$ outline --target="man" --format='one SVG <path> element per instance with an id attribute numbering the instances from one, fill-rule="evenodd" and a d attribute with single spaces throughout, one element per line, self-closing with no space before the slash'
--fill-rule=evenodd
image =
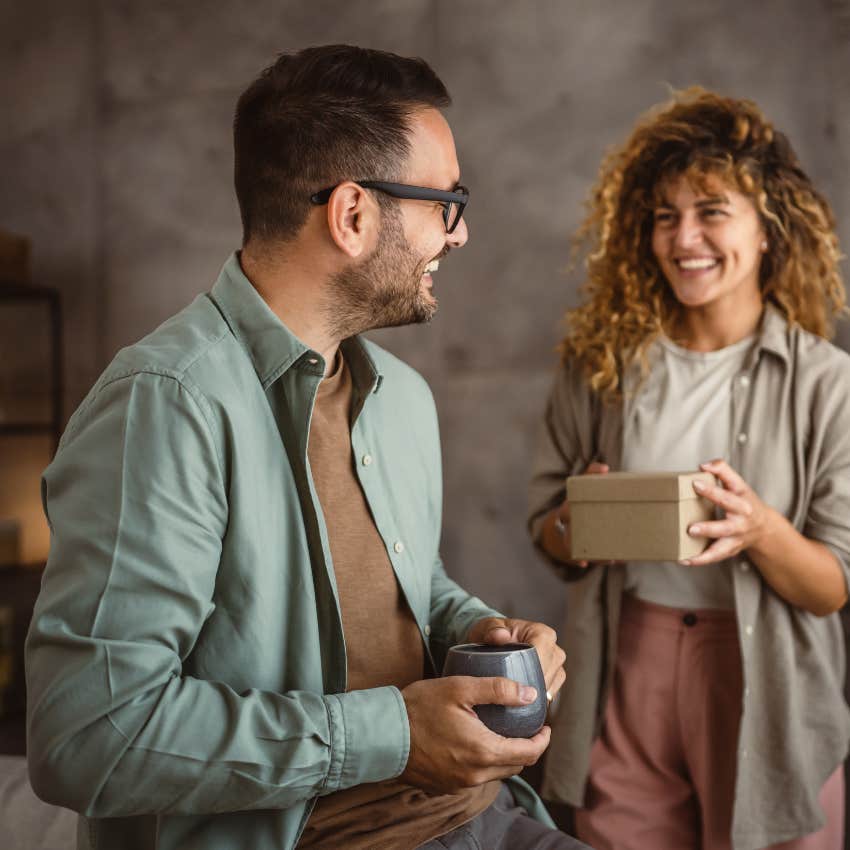
<path id="1" fill-rule="evenodd" d="M 240 97 L 235 120 L 236 189 L 244 226 L 243 250 L 229 259 L 212 291 L 116 357 L 72 418 L 42 485 L 53 545 L 28 642 L 30 775 L 39 796 L 82 813 L 79 847 L 157 850 L 430 846 L 531 848 L 580 846 L 554 829 L 533 794 L 513 779 L 514 795 L 500 781 L 536 761 L 549 742 L 548 727 L 529 740 L 501 738 L 485 729 L 470 708 L 479 703 L 518 705 L 535 698 L 533 690 L 504 679 L 436 678 L 446 646 L 463 641 L 531 641 L 539 650 L 550 694 L 563 683 L 563 655 L 550 628 L 503 617 L 447 579 L 439 558 L 441 491 L 437 424 L 430 392 L 417 373 L 357 334 L 372 328 L 429 320 L 436 308 L 432 279 L 441 258 L 467 240 L 465 201 L 451 132 L 439 109 L 449 103 L 445 88 L 424 62 L 357 48 L 333 45 L 282 56 Z"/>

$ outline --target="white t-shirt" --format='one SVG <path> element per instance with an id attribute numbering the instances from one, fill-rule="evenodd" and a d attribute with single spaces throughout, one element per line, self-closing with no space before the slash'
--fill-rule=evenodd
<path id="1" fill-rule="evenodd" d="M 715 458 L 728 458 L 731 446 L 733 382 L 740 374 L 754 337 L 749 337 L 730 346 L 711 352 L 695 352 L 683 348 L 662 337 L 651 352 L 652 372 L 634 396 L 626 396 L 624 422 L 622 469 L 628 471 L 672 471 L 697 470 L 700 463 Z M 730 563 L 725 561 L 699 567 L 683 566 L 673 562 L 631 562 L 626 566 L 626 591 L 641 599 L 658 604 L 680 608 L 734 609 L 734 600 Z"/>

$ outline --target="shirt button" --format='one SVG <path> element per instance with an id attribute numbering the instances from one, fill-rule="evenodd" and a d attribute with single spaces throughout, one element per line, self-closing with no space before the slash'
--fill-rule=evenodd
<path id="1" fill-rule="evenodd" d="M 316 365 L 318 363 L 318 359 L 316 358 L 308 358 L 308 362 L 312 365 Z"/>
<path id="2" fill-rule="evenodd" d="M 750 379 L 748 375 L 744 374 L 740 376 L 739 381 L 740 386 L 745 389 L 749 387 L 750 383 Z"/>
<path id="3" fill-rule="evenodd" d="M 748 752 L 746 749 L 742 749 L 741 752 L 741 757 L 742 759 L 746 759 L 748 754 Z"/>
<path id="4" fill-rule="evenodd" d="M 754 630 L 752 625 L 747 625 L 745 628 L 745 634 L 748 636 L 752 636 Z"/>
<path id="5" fill-rule="evenodd" d="M 399 540 L 400 541 L 396 541 L 393 547 L 395 553 L 400 554 L 404 551 L 404 546 L 403 542 Z"/>
<path id="6" fill-rule="evenodd" d="M 363 466 L 368 466 L 372 464 L 373 459 L 370 454 L 366 453 L 361 457 L 361 462 Z"/>
<path id="7" fill-rule="evenodd" d="M 430 636 L 431 632 L 431 628 L 429 624 L 426 624 L 423 629 L 424 633 L 426 637 Z"/>
<path id="8" fill-rule="evenodd" d="M 748 435 L 746 433 L 742 432 L 737 435 L 737 442 L 742 445 L 746 443 L 748 439 Z"/>
<path id="9" fill-rule="evenodd" d="M 741 572 L 748 572 L 749 568 L 749 566 L 748 562 L 744 561 L 742 561 L 739 565 Z"/>

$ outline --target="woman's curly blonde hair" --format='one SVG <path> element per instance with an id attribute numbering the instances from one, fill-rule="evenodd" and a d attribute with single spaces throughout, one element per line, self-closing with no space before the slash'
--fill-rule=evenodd
<path id="1" fill-rule="evenodd" d="M 708 178 L 716 176 L 751 199 L 759 213 L 769 246 L 760 266 L 760 284 L 764 298 L 774 303 L 790 321 L 822 337 L 832 337 L 834 319 L 846 309 L 844 288 L 838 267 L 840 255 L 832 210 L 804 172 L 786 136 L 774 129 L 754 102 L 721 96 L 697 86 L 677 93 L 671 102 L 655 108 L 640 119 L 626 143 L 606 156 L 588 203 L 589 213 L 576 234 L 576 248 L 590 244 L 583 305 L 567 313 L 568 334 L 559 347 L 564 359 L 577 359 L 583 364 L 593 389 L 605 395 L 621 395 L 621 377 L 626 366 L 639 359 L 646 375 L 648 348 L 657 337 L 677 327 L 682 312 L 651 251 L 654 212 L 666 182 L 683 174 L 702 189 Z"/>

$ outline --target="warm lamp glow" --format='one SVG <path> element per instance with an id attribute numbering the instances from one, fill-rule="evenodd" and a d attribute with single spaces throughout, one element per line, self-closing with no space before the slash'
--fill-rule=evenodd
<path id="1" fill-rule="evenodd" d="M 40 488 L 41 473 L 50 461 L 52 450 L 52 438 L 48 436 L 4 437 L 0 441 L 0 518 L 16 520 L 20 524 L 21 534 L 21 562 L 27 564 L 45 562 L 49 549 L 49 530 L 41 507 Z"/>

